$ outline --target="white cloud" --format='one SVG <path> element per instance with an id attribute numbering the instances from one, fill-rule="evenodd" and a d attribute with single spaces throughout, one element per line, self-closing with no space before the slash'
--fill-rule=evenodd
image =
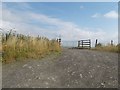
<path id="1" fill-rule="evenodd" d="M 29 16 L 33 18 L 35 20 L 40 22 L 45 23 L 52 25 L 54 25 L 61 28 L 67 28 L 70 27 L 68 28 L 73 28 L 77 26 L 77 25 L 74 24 L 74 23 L 61 20 L 60 19 L 51 17 L 46 15 L 33 13 L 30 13 Z M 61 27 L 61 26 L 62 26 L 63 27 Z"/>
<path id="2" fill-rule="evenodd" d="M 6 28 L 10 29 L 12 28 L 16 28 L 16 31 L 19 33 L 21 33 L 35 35 L 46 36 L 51 39 L 54 38 L 56 38 L 56 36 L 60 35 L 62 36 L 62 40 L 69 40 L 69 41 L 73 40 L 88 39 L 92 39 L 93 42 L 96 39 L 98 39 L 104 42 L 104 40 L 109 38 L 110 37 L 112 36 L 110 35 L 109 35 L 104 31 L 100 29 L 96 28 L 91 28 L 96 30 L 92 30 L 89 28 L 81 28 L 77 25 L 75 23 L 62 20 L 58 18 L 54 18 L 50 16 L 42 14 L 35 13 L 30 11 L 26 12 L 22 12 L 18 11 L 20 12 L 11 9 L 5 8 L 3 8 L 3 12 L 2 27 L 3 28 L 7 29 Z M 40 26 L 41 24 L 48 25 L 49 25 L 53 28 L 47 28 Z M 36 24 L 29 24 L 34 22 L 37 22 L 37 26 Z M 28 5 L 27 8 L 29 7 Z M 93 43 L 94 45 L 94 42 Z"/>
<path id="3" fill-rule="evenodd" d="M 104 17 L 109 18 L 117 19 L 118 17 L 118 13 L 115 11 L 111 11 L 109 12 L 105 14 L 104 13 Z"/>
<path id="4" fill-rule="evenodd" d="M 93 15 L 92 14 L 92 18 L 97 18 L 101 16 L 101 14 L 97 13 Z"/>
<path id="5" fill-rule="evenodd" d="M 93 15 L 92 14 L 92 18 L 98 18 L 103 17 L 111 19 L 117 19 L 118 17 L 118 13 L 115 11 L 112 11 L 108 12 L 104 14 L 96 13 Z"/>
<path id="6" fill-rule="evenodd" d="M 50 17 L 45 15 L 32 13 L 28 15 L 32 16 L 31 17 L 39 21 L 39 22 L 46 23 L 48 24 L 57 26 L 57 29 L 59 29 L 53 32 L 56 32 L 57 35 L 61 34 L 63 39 L 66 40 L 73 40 L 86 39 L 90 39 L 88 38 L 94 39 L 94 37 L 97 37 L 103 39 L 103 37 L 102 37 L 105 33 L 101 30 L 100 32 L 99 29 L 96 29 L 96 32 L 89 31 L 91 30 L 89 28 L 85 29 L 87 28 L 82 29 L 75 24 L 71 22 L 67 22 L 59 19 Z M 50 30 L 47 31 L 50 32 Z"/>
<path id="7" fill-rule="evenodd" d="M 15 22 L 20 22 L 24 19 L 19 18 L 22 16 L 17 15 L 17 13 L 9 11 L 10 10 L 4 9 L 2 11 L 2 16 L 3 14 L 2 19 L 2 20 L 6 21 Z"/>

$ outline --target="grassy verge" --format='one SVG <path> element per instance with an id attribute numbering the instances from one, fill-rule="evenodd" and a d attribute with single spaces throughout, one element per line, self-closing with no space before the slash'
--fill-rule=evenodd
<path id="1" fill-rule="evenodd" d="M 47 55 L 49 55 L 51 53 L 57 53 L 61 52 L 61 48 L 59 44 L 56 40 L 49 40 L 48 38 L 44 37 L 35 37 L 27 36 L 20 34 L 15 35 L 14 32 L 13 34 L 11 30 L 10 32 L 2 35 L 2 61 L 3 62 L 7 63 L 10 62 L 17 60 L 30 58 L 37 59 L 44 57 Z"/>
<path id="2" fill-rule="evenodd" d="M 104 51 L 108 52 L 112 52 L 119 53 L 120 51 L 120 46 L 118 44 L 117 46 L 113 45 L 109 45 L 105 46 L 99 46 L 91 49 L 93 50 Z"/>

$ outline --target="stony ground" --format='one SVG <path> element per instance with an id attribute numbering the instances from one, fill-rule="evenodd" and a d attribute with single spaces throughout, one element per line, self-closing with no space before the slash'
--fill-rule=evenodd
<path id="1" fill-rule="evenodd" d="M 5 88 L 50 88 L 105 88 L 117 88 L 118 82 L 118 55 L 117 53 L 113 53 L 94 51 L 89 50 L 69 49 L 64 49 L 62 54 L 61 55 L 57 57 L 51 56 L 48 59 L 48 57 L 41 60 L 35 60 L 19 61 L 9 64 L 3 65 L 2 71 L 3 77 L 2 87 Z"/>

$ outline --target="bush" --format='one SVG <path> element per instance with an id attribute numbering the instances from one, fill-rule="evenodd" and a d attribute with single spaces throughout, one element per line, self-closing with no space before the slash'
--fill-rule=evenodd
<path id="1" fill-rule="evenodd" d="M 104 46 L 100 43 L 99 43 L 95 46 L 97 47 L 101 47 Z"/>

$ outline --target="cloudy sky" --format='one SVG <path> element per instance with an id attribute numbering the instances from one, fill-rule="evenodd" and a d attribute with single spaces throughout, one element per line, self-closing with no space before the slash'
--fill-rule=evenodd
<path id="1" fill-rule="evenodd" d="M 0 18 L 1 21 L 2 19 L 2 23 L 1 27 L 5 30 L 8 30 L 14 27 L 16 32 L 21 33 L 28 35 L 29 34 L 35 36 L 39 35 L 41 36 L 45 36 L 51 39 L 58 38 L 60 35 L 63 41 L 76 41 L 82 39 L 91 39 L 93 42 L 94 44 L 95 39 L 97 39 L 102 43 L 109 43 L 111 39 L 112 41 L 113 39 L 114 43 L 117 43 L 118 37 L 118 3 L 116 2 L 90 2 L 64 2 L 27 2 L 29 3 L 21 2 L 4 2 L 2 5 L 2 18 Z"/>

